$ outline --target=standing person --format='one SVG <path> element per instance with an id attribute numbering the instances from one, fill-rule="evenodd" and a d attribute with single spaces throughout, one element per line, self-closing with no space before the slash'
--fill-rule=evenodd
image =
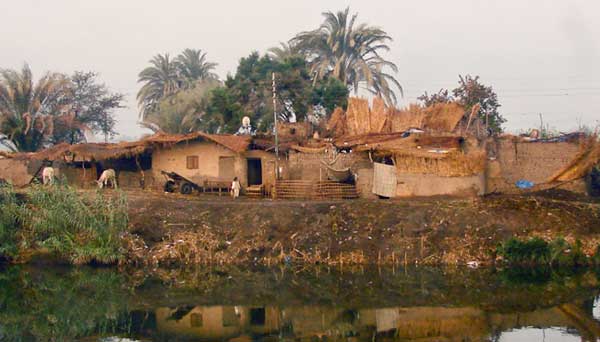
<path id="1" fill-rule="evenodd" d="M 233 199 L 235 199 L 238 197 L 239 197 L 241 186 L 241 185 L 237 177 L 234 177 L 231 187 L 231 194 Z"/>

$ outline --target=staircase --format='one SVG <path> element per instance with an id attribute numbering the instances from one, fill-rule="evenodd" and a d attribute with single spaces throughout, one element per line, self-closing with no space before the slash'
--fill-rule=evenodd
<path id="1" fill-rule="evenodd" d="M 264 197 L 264 186 L 262 185 L 252 185 L 254 186 L 249 186 L 244 189 L 245 191 L 245 196 L 251 198 L 260 198 Z"/>
<path id="2" fill-rule="evenodd" d="M 319 182 L 296 180 L 286 180 L 284 181 L 277 181 L 273 191 L 273 197 L 279 199 L 355 199 L 360 197 L 355 185 L 331 181 L 317 181 Z"/>

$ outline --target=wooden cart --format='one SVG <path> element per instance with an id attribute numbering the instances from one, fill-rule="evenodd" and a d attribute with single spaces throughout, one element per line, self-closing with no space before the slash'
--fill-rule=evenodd
<path id="1" fill-rule="evenodd" d="M 162 171 L 161 169 L 161 174 L 165 177 L 164 192 L 174 192 L 178 190 L 181 194 L 191 194 L 195 190 L 200 192 L 204 189 L 200 185 L 174 172 Z"/>

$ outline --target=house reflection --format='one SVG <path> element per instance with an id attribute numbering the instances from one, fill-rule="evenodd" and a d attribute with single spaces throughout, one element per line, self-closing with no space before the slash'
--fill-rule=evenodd
<path id="1" fill-rule="evenodd" d="M 161 308 L 156 310 L 157 327 L 159 331 L 175 335 L 194 337 L 205 339 L 235 340 L 241 342 L 249 339 L 244 338 L 245 333 L 253 336 L 260 335 L 265 335 L 277 332 L 281 326 L 279 309 L 272 307 L 214 306 L 198 306 L 190 308 L 179 309 Z"/>
<path id="2" fill-rule="evenodd" d="M 472 341 L 487 340 L 503 331 L 529 326 L 544 327 L 562 327 L 578 332 L 582 337 L 592 340 L 600 335 L 600 325 L 580 305 L 567 304 L 557 307 L 523 313 L 499 313 L 489 312 L 473 307 L 450 308 L 442 307 L 399 307 L 351 310 L 324 306 L 260 307 L 232 306 L 200 306 L 181 308 L 160 308 L 156 310 L 157 330 L 161 333 L 179 337 L 197 340 L 217 340 L 237 342 L 243 342 L 255 340 L 300 340 L 304 341 L 343 340 L 355 342 L 364 341 Z"/>

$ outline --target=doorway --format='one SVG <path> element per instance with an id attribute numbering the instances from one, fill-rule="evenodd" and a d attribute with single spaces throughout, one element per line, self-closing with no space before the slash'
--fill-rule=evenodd
<path id="1" fill-rule="evenodd" d="M 247 159 L 247 168 L 248 186 L 257 185 L 261 185 L 262 183 L 262 164 L 261 159 Z"/>

